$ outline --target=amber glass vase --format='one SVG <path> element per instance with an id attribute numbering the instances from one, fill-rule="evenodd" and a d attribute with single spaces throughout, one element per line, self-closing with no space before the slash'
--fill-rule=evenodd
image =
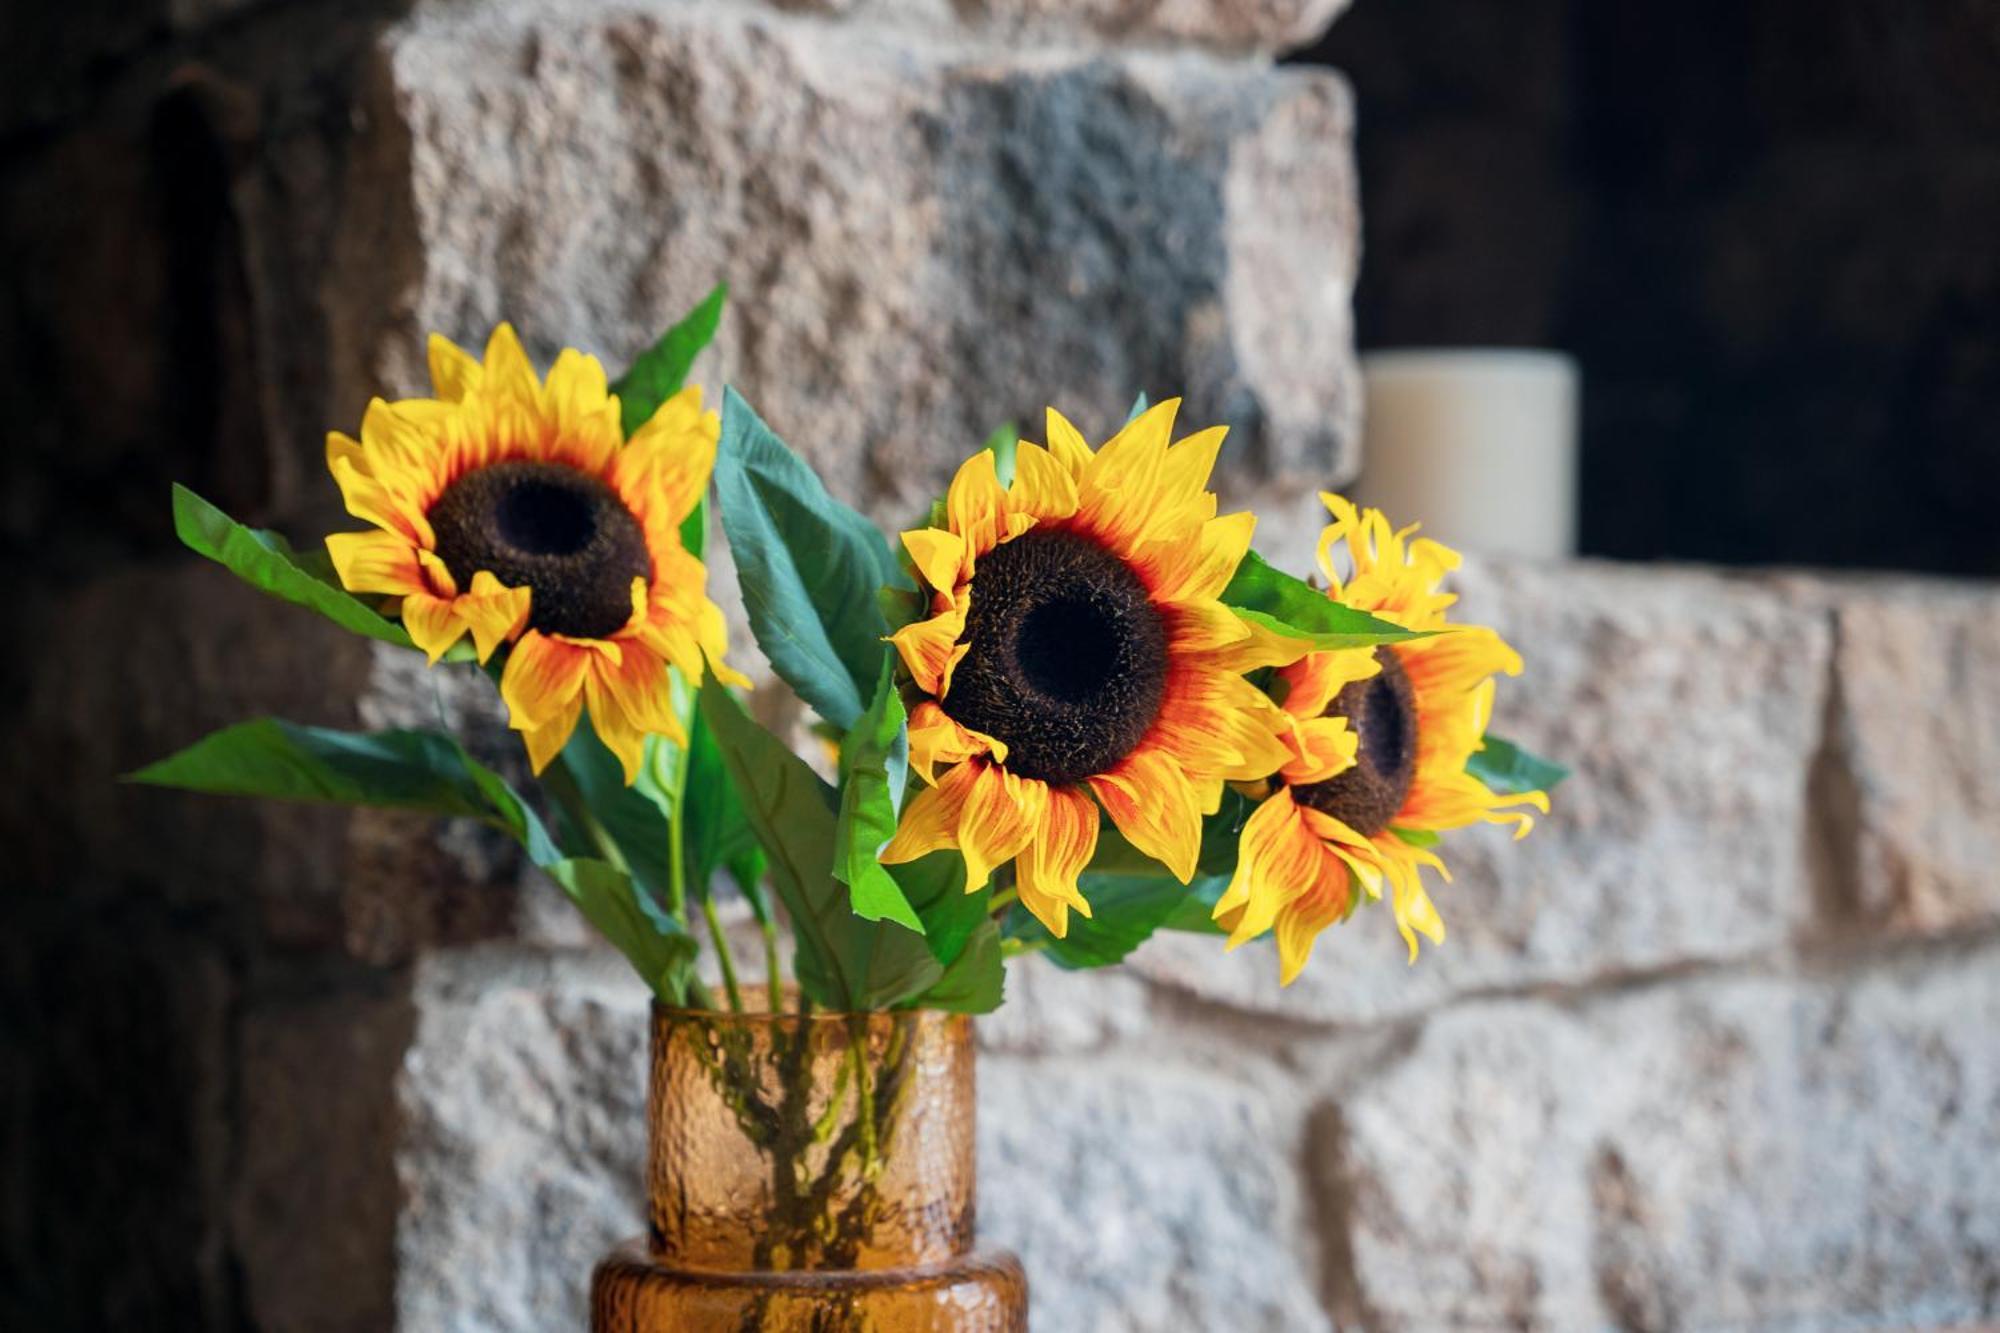
<path id="1" fill-rule="evenodd" d="M 975 1053 L 968 1018 L 929 1011 L 842 1015 L 769 1012 L 762 992 L 747 990 L 744 1014 L 654 1007 L 648 1109 L 649 1234 L 619 1247 L 598 1265 L 592 1284 L 592 1333 L 700 1333 L 723 1330 L 1015 1333 L 1026 1328 L 1026 1284 L 1020 1265 L 1010 1253 L 975 1250 Z"/>

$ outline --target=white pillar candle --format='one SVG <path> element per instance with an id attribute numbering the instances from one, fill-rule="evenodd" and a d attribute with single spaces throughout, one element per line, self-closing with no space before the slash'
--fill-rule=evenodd
<path id="1" fill-rule="evenodd" d="M 1356 489 L 1359 499 L 1383 510 L 1395 526 L 1421 522 L 1425 535 L 1465 551 L 1556 559 L 1575 554 L 1578 369 L 1570 357 L 1550 350 L 1439 349 L 1371 352 L 1361 356 L 1365 399 L 1363 470 Z"/>

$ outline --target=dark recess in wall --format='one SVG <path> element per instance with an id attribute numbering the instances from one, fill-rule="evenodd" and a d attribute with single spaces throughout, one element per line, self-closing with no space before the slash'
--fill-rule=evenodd
<path id="1" fill-rule="evenodd" d="M 1615 557 L 1875 567 L 2000 576 L 2000 13 L 1991 0 L 1630 0 L 1616 5 L 1577 0 L 1362 0 L 1299 60 L 1339 67 L 1356 85 L 1365 242 L 1357 314 L 1362 346 L 1480 344 L 1557 346 L 1576 354 L 1584 370 L 1582 541 L 1586 553 Z"/>

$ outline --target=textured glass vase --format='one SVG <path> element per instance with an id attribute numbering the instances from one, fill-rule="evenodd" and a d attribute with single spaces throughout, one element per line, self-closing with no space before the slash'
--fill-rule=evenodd
<path id="1" fill-rule="evenodd" d="M 684 1010 L 654 1006 L 648 1115 L 649 1235 L 622 1245 L 598 1265 L 592 1285 L 592 1333 L 702 1333 L 723 1330 L 1015 1333 L 1026 1328 L 1026 1283 L 1012 1254 L 975 1250 L 975 1053 L 968 1018 L 932 1012 L 842 1015 Z M 745 991 L 747 1009 L 766 1009 L 762 992 Z"/>

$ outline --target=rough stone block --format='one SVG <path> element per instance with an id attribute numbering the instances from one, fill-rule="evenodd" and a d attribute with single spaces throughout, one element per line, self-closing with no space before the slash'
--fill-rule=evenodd
<path id="1" fill-rule="evenodd" d="M 374 141 L 407 156 L 403 179 L 370 178 L 386 197 L 407 190 L 409 214 L 391 245 L 419 273 L 404 325 L 355 330 L 335 342 L 372 348 L 378 379 L 419 387 L 424 329 L 477 340 L 501 317 L 514 320 L 538 355 L 574 343 L 621 362 L 725 276 L 735 300 L 701 378 L 734 381 L 842 493 L 887 519 L 907 520 L 997 423 L 1015 418 L 1039 436 L 1042 407 L 1053 401 L 1098 435 L 1118 425 L 1135 393 L 1186 394 L 1188 419 L 1233 425 L 1223 467 L 1233 475 L 1340 479 L 1352 470 L 1356 405 L 1349 316 L 1357 237 L 1348 91 L 1337 75 L 1186 54 L 1089 54 L 912 40 L 865 24 L 822 24 L 738 8 L 516 8 L 428 7 L 384 37 L 382 93 L 367 109 Z"/>
<path id="2" fill-rule="evenodd" d="M 1534 1001 L 1468 1004 L 1429 1021 L 1404 1057 L 1349 1089 L 1324 1115 L 1317 1167 L 1339 1314 L 1374 1329 L 1458 1326 L 1670 1328 L 1736 1326 L 1819 1328 L 1853 1317 L 1949 1322 L 1991 1315 L 2000 1272 L 1990 1200 L 2000 1183 L 2000 1058 L 1988 1036 L 2000 1018 L 2000 987 L 1991 953 L 1931 964 L 1878 964 L 1856 980 L 1713 979 L 1670 985 L 1568 1009 Z"/>
<path id="3" fill-rule="evenodd" d="M 1836 683 L 1828 770 L 1820 794 L 1837 818 L 1828 857 L 1843 899 L 1861 928 L 1935 932 L 1990 923 L 2000 915 L 2000 594 L 1990 589 L 1899 581 L 1834 591 Z"/>
<path id="4" fill-rule="evenodd" d="M 1413 1012 L 1457 994 L 1553 983 L 1573 985 L 1782 946 L 1811 907 L 1806 775 L 1821 738 L 1830 640 L 1824 614 L 1786 589 L 1689 570 L 1652 570 L 1584 563 L 1545 567 L 1511 564 L 1467 568 L 1459 582 L 1465 619 L 1497 626 L 1527 660 L 1524 676 L 1500 685 L 1494 728 L 1575 769 L 1554 797 L 1554 812 L 1522 843 L 1487 827 L 1447 835 L 1444 850 L 1454 881 L 1432 890 L 1450 934 L 1411 967 L 1387 911 L 1366 906 L 1345 925 L 1323 934 L 1307 973 L 1281 994 L 1270 948 L 1255 944 L 1225 958 L 1212 938 L 1164 935 L 1136 955 L 1143 975 L 1232 1004 L 1342 1023 Z"/>

